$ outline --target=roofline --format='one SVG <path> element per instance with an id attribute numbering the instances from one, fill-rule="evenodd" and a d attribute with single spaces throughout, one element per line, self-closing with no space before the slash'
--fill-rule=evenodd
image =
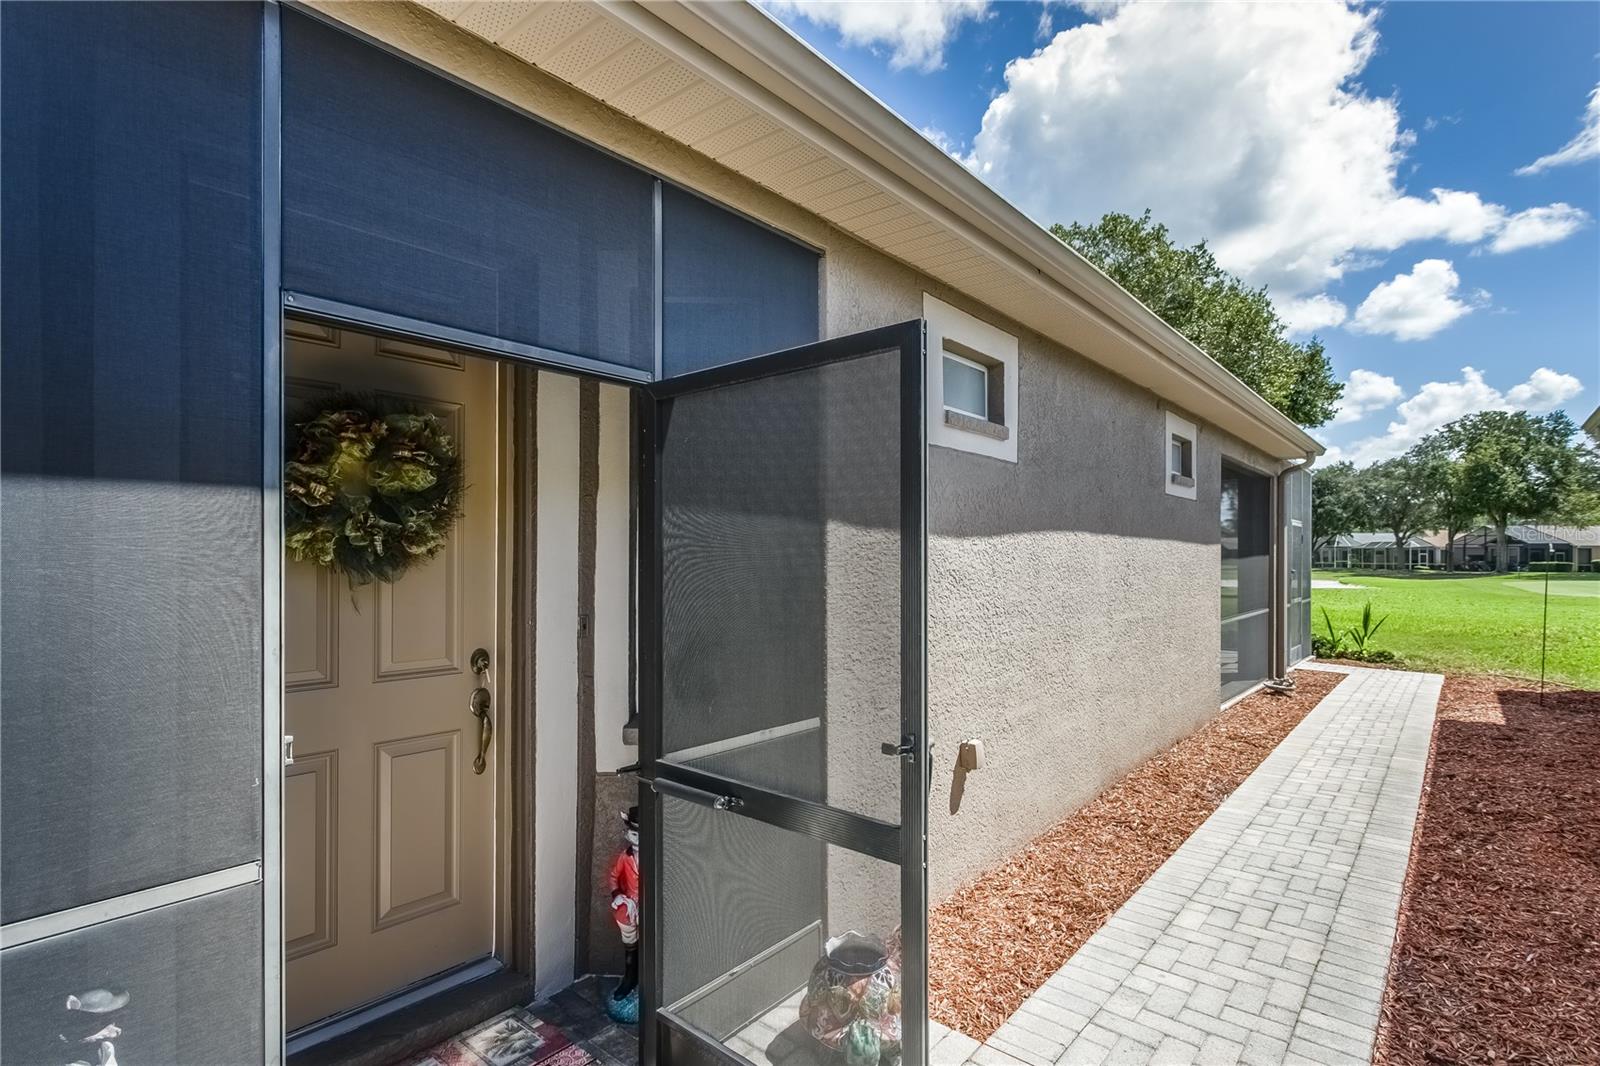
<path id="1" fill-rule="evenodd" d="M 1597 406 L 1595 410 L 1586 418 L 1582 424 L 1582 429 L 1597 440 L 1600 440 L 1600 406 Z"/>
<path id="2" fill-rule="evenodd" d="M 748 97 L 758 89 L 760 107 L 784 113 L 802 131 L 1015 272 L 1046 295 L 1060 301 L 1122 342 L 1131 357 L 1163 361 L 1236 414 L 1237 423 L 1208 419 L 1280 459 L 1314 458 L 1326 450 L 1313 437 L 1090 263 L 1011 204 L 753 3 L 633 3 L 626 0 L 600 0 L 609 13 L 732 90 Z M 698 48 L 690 55 L 662 33 L 666 26 Z M 729 82 L 727 67 L 748 80 L 748 86 Z M 1127 376 L 1114 362 L 1081 353 Z"/>

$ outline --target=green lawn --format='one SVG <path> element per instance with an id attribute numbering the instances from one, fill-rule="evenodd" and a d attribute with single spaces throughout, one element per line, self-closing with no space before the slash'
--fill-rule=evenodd
<path id="1" fill-rule="evenodd" d="M 1364 604 L 1371 600 L 1376 617 L 1388 616 L 1373 645 L 1396 653 L 1410 667 L 1443 671 L 1491 673 L 1537 678 L 1540 670 L 1540 633 L 1544 610 L 1544 574 L 1487 575 L 1381 574 L 1370 571 L 1315 571 L 1317 581 L 1335 580 L 1364 588 L 1313 588 L 1313 631 L 1326 637 L 1325 607 L 1339 630 L 1358 622 Z M 1547 678 L 1587 689 L 1600 689 L 1600 574 L 1552 574 L 1549 581 Z"/>

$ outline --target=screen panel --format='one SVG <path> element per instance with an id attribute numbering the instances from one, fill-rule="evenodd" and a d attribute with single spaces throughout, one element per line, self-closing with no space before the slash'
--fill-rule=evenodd
<path id="1" fill-rule="evenodd" d="M 877 1063 L 898 1062 L 903 1021 L 900 947 L 901 873 L 900 867 L 767 824 L 671 797 L 662 797 L 663 1007 L 750 1062 L 826 1066 L 844 1061 L 838 1050 L 846 1029 L 857 1023 L 880 1047 Z"/>
<path id="2" fill-rule="evenodd" d="M 881 743 L 898 741 L 901 725 L 901 351 L 891 350 L 672 398 L 660 447 L 659 490 L 662 501 L 662 760 L 897 824 L 900 816 L 900 764 L 880 751 Z"/>
<path id="3" fill-rule="evenodd" d="M 0 952 L 0 1061 L 19 1064 L 90 1062 L 179 1066 L 244 1066 L 262 1061 L 262 976 L 259 960 L 262 940 L 262 885 L 256 882 Z M 102 1057 L 103 1043 L 111 1043 L 111 1058 Z"/>
<path id="4" fill-rule="evenodd" d="M 283 15 L 283 275 L 285 289 L 492 337 L 653 372 L 655 368 L 654 177 L 399 57 L 303 15 Z"/>
<path id="5" fill-rule="evenodd" d="M 0 5 L 3 96 L 3 480 L 0 484 L 0 583 L 4 586 L 0 791 L 0 911 L 8 923 L 261 857 L 262 461 L 261 8 L 252 4 L 8 4 Z"/>
<path id="6" fill-rule="evenodd" d="M 663 323 L 663 377 L 669 377 L 815 341 L 820 337 L 818 254 L 762 226 L 682 190 L 664 184 L 662 194 Z"/>

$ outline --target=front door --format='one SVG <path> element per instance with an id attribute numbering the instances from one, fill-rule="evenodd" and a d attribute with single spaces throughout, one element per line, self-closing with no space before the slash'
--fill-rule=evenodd
<path id="1" fill-rule="evenodd" d="M 807 1063 L 924 1061 L 926 1044 L 925 480 L 922 322 L 914 321 L 651 385 L 642 417 L 641 566 L 645 940 L 644 1058 L 648 1063 Z"/>
<path id="2" fill-rule="evenodd" d="M 284 769 L 283 822 L 286 1025 L 291 1030 L 376 1000 L 400 988 L 489 955 L 493 949 L 495 757 L 468 701 L 487 676 L 473 671 L 478 649 L 497 659 L 497 367 L 490 360 L 309 323 L 289 323 L 287 349 L 287 418 L 337 391 L 400 396 L 441 417 L 461 450 L 465 507 L 440 554 L 394 581 L 351 587 L 343 576 L 306 563 L 286 563 L 284 581 L 285 732 L 293 736 L 294 761 Z"/>

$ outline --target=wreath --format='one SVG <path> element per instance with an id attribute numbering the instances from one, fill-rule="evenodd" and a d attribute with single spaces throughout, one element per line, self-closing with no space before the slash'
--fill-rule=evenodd
<path id="1" fill-rule="evenodd" d="M 404 401 L 375 396 L 340 393 L 325 400 L 290 428 L 284 479 L 287 554 L 294 560 L 322 565 L 346 574 L 352 585 L 395 581 L 411 566 L 439 552 L 461 510 L 461 464 L 456 445 L 438 417 Z"/>

